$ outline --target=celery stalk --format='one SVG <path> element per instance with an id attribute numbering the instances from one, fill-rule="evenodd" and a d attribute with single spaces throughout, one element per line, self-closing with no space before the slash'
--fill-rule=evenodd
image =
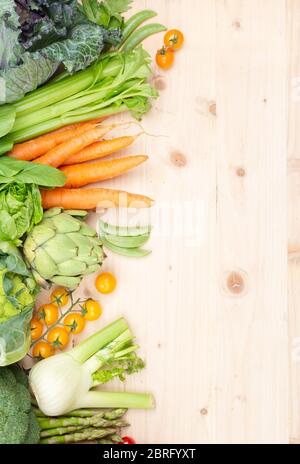
<path id="1" fill-rule="evenodd" d="M 106 327 L 92 336 L 82 342 L 74 348 L 69 353 L 76 361 L 82 364 L 86 361 L 93 355 L 106 345 L 110 343 L 118 337 L 125 331 L 129 328 L 125 320 L 126 319 L 121 318 Z"/>
<path id="2" fill-rule="evenodd" d="M 107 77 L 116 76 L 122 70 L 123 64 L 121 59 L 113 59 L 104 67 L 101 61 L 95 64 L 86 70 L 79 72 L 72 76 L 68 76 L 57 82 L 50 83 L 30 93 L 18 102 L 14 104 L 18 116 L 47 107 L 79 92 L 89 88 L 94 82 Z"/>
<path id="3" fill-rule="evenodd" d="M 90 391 L 81 399 L 81 407 L 86 408 L 115 408 L 152 409 L 154 406 L 154 400 L 152 395 L 150 394 L 120 392 L 122 393 L 114 392 Z"/>

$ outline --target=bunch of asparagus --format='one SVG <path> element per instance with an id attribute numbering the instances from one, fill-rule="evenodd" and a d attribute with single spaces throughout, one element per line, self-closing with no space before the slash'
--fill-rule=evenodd
<path id="1" fill-rule="evenodd" d="M 73 443 L 85 441 L 96 441 L 100 444 L 112 444 L 122 442 L 122 438 L 117 433 L 120 429 L 129 425 L 126 421 L 122 419 L 127 411 L 126 409 L 113 409 L 108 411 L 87 409 L 82 409 L 74 411 L 65 416 L 55 418 L 47 417 L 35 406 L 34 411 L 37 417 L 40 427 L 40 444 L 58 444 Z"/>

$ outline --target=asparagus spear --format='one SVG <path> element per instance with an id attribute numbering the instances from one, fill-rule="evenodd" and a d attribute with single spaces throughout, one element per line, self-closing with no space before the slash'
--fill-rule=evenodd
<path id="1" fill-rule="evenodd" d="M 77 417 L 61 418 L 37 418 L 41 429 L 50 429 L 59 427 L 78 426 L 82 426 L 86 427 L 91 426 L 98 427 L 123 426 L 128 423 L 121 421 L 117 421 L 118 418 L 121 417 L 121 410 L 116 410 L 109 415 L 110 419 L 107 419 L 108 416 L 105 415 L 105 419 L 103 413 L 92 417 L 84 418 Z M 118 423 L 119 425 L 115 425 Z"/>
<path id="2" fill-rule="evenodd" d="M 92 441 L 100 439 L 111 435 L 115 433 L 116 429 L 109 428 L 103 429 L 98 429 L 93 427 L 91 428 L 87 428 L 80 431 L 60 436 L 55 436 L 41 439 L 39 444 L 62 444 L 79 442 L 84 441 Z"/>
<path id="3" fill-rule="evenodd" d="M 113 435 L 108 436 L 105 438 L 99 440 L 98 443 L 99 444 L 113 444 L 120 443 L 122 442 L 122 438 L 118 435 L 117 434 L 113 434 Z"/>
<path id="4" fill-rule="evenodd" d="M 115 444 L 114 443 L 113 441 L 109 439 L 109 436 L 108 438 L 104 438 L 98 441 L 98 444 L 109 445 Z"/>
<path id="5" fill-rule="evenodd" d="M 76 410 L 69 412 L 71 413 L 66 414 L 66 417 L 91 417 L 95 415 L 98 415 L 101 411 L 98 410 L 100 409 L 78 409 L 80 410 Z M 125 412 L 128 410 L 124 410 Z"/>
<path id="6" fill-rule="evenodd" d="M 40 438 L 44 438 L 59 435 L 63 435 L 68 434 L 72 432 L 76 432 L 83 429 L 85 427 L 81 426 L 69 426 L 67 427 L 59 427 L 51 429 L 42 430 L 40 433 Z"/>

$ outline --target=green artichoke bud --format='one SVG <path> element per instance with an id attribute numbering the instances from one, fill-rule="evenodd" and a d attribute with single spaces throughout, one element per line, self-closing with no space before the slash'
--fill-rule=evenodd
<path id="1" fill-rule="evenodd" d="M 102 246 L 102 242 L 97 236 L 96 231 L 85 223 L 84 220 L 87 214 L 85 211 L 65 211 L 61 208 L 52 208 L 45 212 L 41 223 L 33 228 L 29 234 L 24 244 L 24 253 L 27 260 L 38 283 L 47 289 L 52 283 L 69 288 L 76 288 L 80 283 L 84 276 L 95 272 L 100 269 L 105 257 Z"/>

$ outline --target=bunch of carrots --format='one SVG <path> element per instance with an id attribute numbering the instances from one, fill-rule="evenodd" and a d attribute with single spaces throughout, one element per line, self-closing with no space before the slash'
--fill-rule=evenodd
<path id="1" fill-rule="evenodd" d="M 92 209 L 98 206 L 107 207 L 129 206 L 140 207 L 151 207 L 154 201 L 142 195 L 132 194 L 118 190 L 99 188 L 79 189 L 89 184 L 102 181 L 116 177 L 136 167 L 146 161 L 149 157 L 142 155 L 128 156 L 107 160 L 99 160 L 131 145 L 141 134 L 120 137 L 107 140 L 103 140 L 104 136 L 121 124 L 101 124 L 102 120 L 95 120 L 84 123 L 74 124 L 20 144 L 15 145 L 9 156 L 22 160 L 30 161 L 58 168 L 65 173 L 67 180 L 64 188 L 57 188 L 53 190 L 42 190 L 43 207 L 46 209 L 54 207 L 62 207 L 66 209 Z"/>

